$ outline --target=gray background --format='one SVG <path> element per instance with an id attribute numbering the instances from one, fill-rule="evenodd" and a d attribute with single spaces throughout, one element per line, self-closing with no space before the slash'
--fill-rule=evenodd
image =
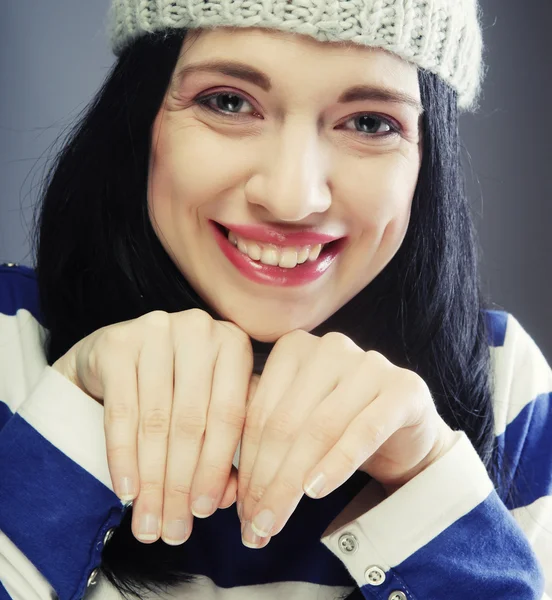
<path id="1" fill-rule="evenodd" d="M 497 306 L 514 314 L 552 362 L 552 312 L 551 308 L 552 234 L 552 76 L 549 26 L 552 21 L 552 1 L 546 0 L 482 0 L 487 63 L 489 68 L 480 109 L 477 115 L 464 115 L 461 120 L 468 184 L 480 237 L 483 282 Z M 73 121 L 99 87 L 113 61 L 104 33 L 108 0 L 1 0 L 0 45 L 0 263 L 9 261 L 32 265 L 28 235 L 31 222 L 31 212 L 50 147 L 61 131 Z"/>

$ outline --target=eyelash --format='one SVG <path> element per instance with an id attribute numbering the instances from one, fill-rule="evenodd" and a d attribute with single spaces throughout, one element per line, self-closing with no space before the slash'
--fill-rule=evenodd
<path id="1" fill-rule="evenodd" d="M 239 119 L 243 118 L 243 114 L 226 112 L 209 105 L 208 102 L 213 99 L 225 95 L 234 96 L 252 105 L 249 101 L 238 93 L 227 91 L 220 91 L 207 95 L 198 97 L 194 100 L 200 107 L 219 115 L 233 119 Z M 378 134 L 371 134 L 359 131 L 353 131 L 363 137 L 367 137 L 371 139 L 376 138 L 387 138 L 393 136 L 400 135 L 401 131 L 400 126 L 389 119 L 383 117 L 373 113 L 360 113 L 348 119 L 353 120 L 365 116 L 371 117 L 389 126 L 390 131 Z"/>

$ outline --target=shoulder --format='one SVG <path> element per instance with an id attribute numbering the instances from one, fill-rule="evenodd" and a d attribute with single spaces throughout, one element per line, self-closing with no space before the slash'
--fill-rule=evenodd
<path id="1" fill-rule="evenodd" d="M 8 316 L 12 316 L 16 315 L 18 310 L 24 309 L 31 313 L 37 321 L 42 322 L 40 311 L 38 289 L 35 270 L 30 267 L 13 263 L 0 263 L 0 313 Z"/>
<path id="2" fill-rule="evenodd" d="M 550 405 L 552 391 L 552 370 L 544 355 L 530 334 L 513 314 L 501 311 L 486 311 L 487 324 L 492 368 L 491 380 L 495 421 L 495 434 L 499 436 L 505 434 L 507 428 L 511 432 L 518 428 L 520 434 L 535 412 Z"/>

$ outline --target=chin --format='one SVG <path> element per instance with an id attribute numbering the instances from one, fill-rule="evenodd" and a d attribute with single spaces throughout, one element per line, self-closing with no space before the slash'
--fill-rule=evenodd
<path id="1" fill-rule="evenodd" d="M 319 323 L 311 320 L 303 319 L 297 319 L 293 321 L 286 319 L 279 320 L 272 318 L 264 318 L 266 319 L 254 320 L 249 319 L 243 320 L 231 320 L 254 340 L 265 343 L 273 343 L 288 333 L 300 329 L 308 332 L 315 328 Z"/>

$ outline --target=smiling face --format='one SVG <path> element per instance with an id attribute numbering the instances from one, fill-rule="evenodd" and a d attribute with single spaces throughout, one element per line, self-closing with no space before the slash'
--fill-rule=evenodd
<path id="1" fill-rule="evenodd" d="M 151 223 L 164 248 L 195 290 L 224 318 L 235 323 L 256 340 L 272 342 L 293 329 L 313 330 L 369 284 L 395 256 L 406 234 L 422 156 L 421 105 L 416 67 L 385 51 L 348 44 L 322 43 L 308 37 L 259 29 L 216 28 L 186 38 L 164 102 L 153 126 L 148 198 Z"/>

